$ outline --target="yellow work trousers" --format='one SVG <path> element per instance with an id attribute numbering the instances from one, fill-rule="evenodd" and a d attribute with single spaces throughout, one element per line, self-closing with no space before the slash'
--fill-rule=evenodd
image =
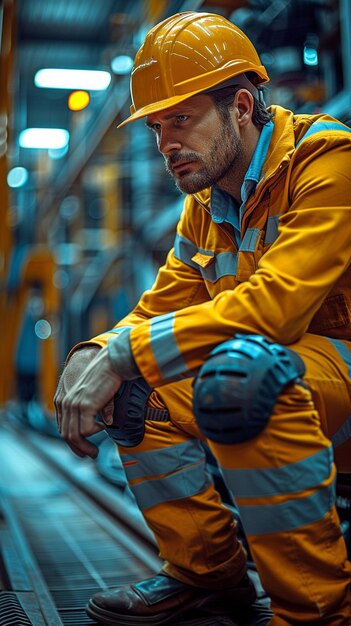
<path id="1" fill-rule="evenodd" d="M 263 585 L 271 599 L 274 615 L 271 626 L 351 626 L 351 570 L 335 507 L 335 484 L 336 468 L 342 472 L 351 471 L 350 417 L 351 413 L 351 343 L 308 334 L 295 344 L 288 346 L 301 356 L 306 366 L 305 387 L 299 384 L 290 384 L 279 397 L 267 426 L 257 437 L 244 443 L 224 445 L 205 440 L 199 431 L 192 410 L 192 381 L 188 380 L 163 386 L 154 391 L 150 399 L 151 406 L 169 409 L 170 421 L 147 421 L 145 439 L 135 448 L 119 448 L 129 483 L 148 525 L 155 534 L 166 571 L 177 579 L 206 588 L 222 588 L 236 585 L 246 570 L 246 555 L 236 535 L 236 524 L 229 509 L 224 506 L 207 473 L 202 441 L 206 441 L 217 460 L 229 489 L 237 503 L 250 548 Z"/>

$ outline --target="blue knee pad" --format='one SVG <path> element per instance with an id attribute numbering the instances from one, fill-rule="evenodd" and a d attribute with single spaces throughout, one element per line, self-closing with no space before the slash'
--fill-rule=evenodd
<path id="1" fill-rule="evenodd" d="M 224 444 L 240 443 L 256 437 L 267 425 L 277 399 L 285 386 L 303 376 L 305 372 L 305 366 L 301 358 L 290 349 L 272 342 L 260 335 L 247 335 L 237 334 L 234 338 L 219 345 L 211 352 L 208 359 L 201 368 L 194 382 L 193 409 L 200 431 L 210 440 Z"/>

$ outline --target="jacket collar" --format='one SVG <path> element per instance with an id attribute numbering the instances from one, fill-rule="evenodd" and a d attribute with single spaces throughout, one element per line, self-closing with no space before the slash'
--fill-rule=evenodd
<path id="1" fill-rule="evenodd" d="M 273 114 L 274 118 L 274 128 L 266 158 L 263 165 L 258 185 L 261 185 L 266 179 L 271 177 L 282 169 L 290 160 L 295 148 L 295 140 L 294 117 L 292 112 L 279 106 L 274 105 L 268 108 L 269 112 Z M 193 197 L 201 204 L 207 208 L 209 208 L 211 196 L 211 188 L 207 188 L 194 194 Z"/>

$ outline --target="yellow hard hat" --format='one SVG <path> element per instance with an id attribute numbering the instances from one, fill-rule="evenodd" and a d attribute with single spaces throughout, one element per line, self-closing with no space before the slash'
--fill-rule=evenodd
<path id="1" fill-rule="evenodd" d="M 119 125 L 122 126 L 137 119 L 173 106 L 186 99 L 245 72 L 254 72 L 258 77 L 258 85 L 267 82 L 269 78 L 252 43 L 241 30 L 221 15 L 188 11 L 173 15 L 152 28 L 147 35 L 144 43 L 137 52 L 131 76 L 131 94 L 132 104 L 130 108 L 131 115 Z"/>

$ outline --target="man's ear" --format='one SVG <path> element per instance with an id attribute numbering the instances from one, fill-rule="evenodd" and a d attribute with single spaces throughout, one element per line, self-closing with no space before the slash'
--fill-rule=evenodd
<path id="1" fill-rule="evenodd" d="M 239 126 L 244 127 L 251 121 L 253 112 L 254 104 L 254 99 L 252 94 L 248 90 L 244 89 L 240 89 L 236 94 L 235 99 L 235 106 L 238 112 L 237 122 Z"/>

